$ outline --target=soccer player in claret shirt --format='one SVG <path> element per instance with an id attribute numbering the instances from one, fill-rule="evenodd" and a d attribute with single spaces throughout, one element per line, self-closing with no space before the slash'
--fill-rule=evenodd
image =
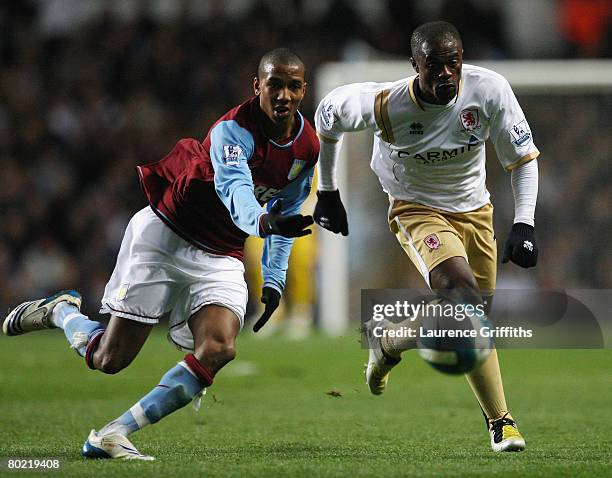
<path id="1" fill-rule="evenodd" d="M 515 203 L 514 223 L 503 250 L 502 263 L 511 261 L 522 267 L 535 267 L 538 253 L 534 233 L 534 216 L 538 184 L 537 150 L 525 117 L 506 79 L 492 71 L 462 63 L 463 50 L 460 35 L 454 26 L 446 22 L 430 22 L 417 28 L 411 37 L 412 63 L 417 75 L 394 82 L 350 84 L 335 89 L 321 101 L 315 117 L 320 143 L 318 200 L 313 216 L 317 223 L 335 233 L 348 234 L 347 216 L 335 181 L 335 165 L 343 133 L 369 129 L 375 134 L 371 166 L 390 198 L 389 225 L 400 244 L 427 284 L 444 299 L 452 303 L 490 304 L 496 281 L 496 246 L 492 222 L 493 210 L 485 184 L 485 141 L 491 138 L 503 168 L 510 171 Z M 496 451 L 516 451 L 524 449 L 525 444 L 507 407 L 496 353 L 495 349 L 480 368 L 465 375 L 486 417 L 492 448 Z M 385 388 L 390 370 L 399 362 L 401 352 L 416 346 L 415 339 L 384 337 L 380 339 L 370 337 L 370 354 L 365 376 L 372 394 L 381 394 Z"/>
<path id="2" fill-rule="evenodd" d="M 265 238 L 262 257 L 264 313 L 255 325 L 255 331 L 264 325 L 279 304 L 293 238 L 309 234 L 312 217 L 299 214 L 300 208 L 310 191 L 313 172 L 319 152 L 319 145 L 314 129 L 298 110 L 306 90 L 304 63 L 288 49 L 276 49 L 263 56 L 254 83 L 255 96 L 226 113 L 212 126 L 203 142 L 193 139 L 181 139 L 169 154 L 159 162 L 138 167 L 140 182 L 150 205 L 134 215 L 126 229 L 115 268 L 105 290 L 100 311 L 111 315 L 108 327 L 87 318 L 79 310 L 81 299 L 77 291 L 62 291 L 48 298 L 23 303 L 10 312 L 3 324 L 4 334 L 17 335 L 45 328 L 62 328 L 70 345 L 83 357 L 90 368 L 113 374 L 128 366 L 137 355 L 155 324 L 165 315 L 169 315 L 169 340 L 189 353 L 165 374 L 157 386 L 122 415 L 96 432 L 92 430 L 81 452 L 89 458 L 153 459 L 138 452 L 126 436 L 199 398 L 204 389 L 211 386 L 215 376 L 235 355 L 234 341 L 243 324 L 247 295 L 242 258 L 245 239 L 249 234 Z"/>

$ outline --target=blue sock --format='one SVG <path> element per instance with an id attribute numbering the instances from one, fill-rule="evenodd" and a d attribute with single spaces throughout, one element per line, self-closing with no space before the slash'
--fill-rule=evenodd
<path id="1" fill-rule="evenodd" d="M 164 417 L 190 403 L 196 395 L 202 391 L 202 386 L 199 380 L 189 368 L 185 362 L 181 361 L 164 375 L 158 385 L 121 416 L 104 427 L 97 433 L 101 435 L 112 433 L 119 433 L 123 435 L 127 435 L 142 428 L 147 425 L 155 423 Z"/>
<path id="2" fill-rule="evenodd" d="M 86 349 L 90 338 L 97 332 L 105 328 L 100 322 L 90 320 L 87 316 L 83 315 L 76 306 L 63 302 L 53 308 L 52 319 L 55 326 L 63 329 L 65 335 L 71 347 L 81 356 L 85 356 Z"/>

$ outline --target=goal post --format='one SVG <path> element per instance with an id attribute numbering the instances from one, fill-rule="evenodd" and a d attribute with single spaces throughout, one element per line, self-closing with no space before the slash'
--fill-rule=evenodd
<path id="1" fill-rule="evenodd" d="M 351 172 L 358 170 L 368 170 L 371 153 L 371 133 L 349 133 L 344 136 L 344 142 L 337 166 L 338 182 L 342 196 L 349 214 L 349 229 L 351 233 L 348 238 L 322 230 L 318 235 L 319 260 L 318 275 L 318 313 L 320 329 L 328 335 L 340 335 L 346 331 L 352 319 L 358 321 L 359 299 L 359 288 L 375 288 L 384 281 L 377 281 L 363 273 L 360 280 L 353 281 L 350 276 L 358 261 L 375 261 L 376 255 L 384 255 L 389 247 L 398 248 L 391 234 L 385 228 L 385 197 L 375 175 L 371 171 L 366 181 L 357 185 L 349 177 Z M 576 96 L 603 95 L 607 98 L 612 98 L 612 60 L 566 60 L 471 62 L 466 63 L 478 65 L 500 73 L 509 81 L 517 96 L 532 95 L 571 95 Z M 402 61 L 385 61 L 338 63 L 328 63 L 316 70 L 316 104 L 331 90 L 343 84 L 368 81 L 381 82 L 394 81 L 415 74 L 408 60 Z M 368 216 L 369 203 L 376 203 L 376 216 Z M 404 288 L 406 283 L 398 279 L 395 288 Z M 388 271 L 398 269 L 396 264 L 389 264 Z M 409 268 L 408 259 L 404 257 L 405 267 Z M 600 126 L 610 130 L 609 123 Z M 369 235 L 376 229 L 374 239 Z M 532 124 L 532 119 L 528 114 L 528 119 Z M 382 232 L 387 235 L 383 240 Z"/>

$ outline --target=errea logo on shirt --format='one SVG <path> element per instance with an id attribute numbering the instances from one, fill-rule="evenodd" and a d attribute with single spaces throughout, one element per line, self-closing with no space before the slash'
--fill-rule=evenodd
<path id="1" fill-rule="evenodd" d="M 408 134 L 415 135 L 424 135 L 423 127 L 424 129 L 424 127 L 422 123 L 418 122 L 412 122 L 409 127 L 410 129 L 410 133 Z"/>
<path id="2" fill-rule="evenodd" d="M 224 153 L 223 157 L 223 161 L 226 165 L 230 166 L 239 164 L 240 157 L 242 156 L 243 150 L 239 145 L 224 145 L 223 147 Z"/>

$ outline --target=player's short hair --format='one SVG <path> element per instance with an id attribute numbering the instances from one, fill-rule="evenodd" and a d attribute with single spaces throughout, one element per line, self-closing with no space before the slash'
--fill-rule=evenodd
<path id="1" fill-rule="evenodd" d="M 460 34 L 456 27 L 450 23 L 445 21 L 433 21 L 421 25 L 414 30 L 411 37 L 411 49 L 412 57 L 415 58 L 420 54 L 421 48 L 424 42 L 451 40 L 455 40 L 459 46 L 462 46 L 462 42 Z"/>
<path id="2" fill-rule="evenodd" d="M 300 57 L 288 48 L 278 48 L 265 53 L 262 57 L 259 63 L 258 70 L 258 75 L 259 77 L 263 76 L 267 65 L 289 65 L 301 67 L 305 72 L 305 66 Z"/>

